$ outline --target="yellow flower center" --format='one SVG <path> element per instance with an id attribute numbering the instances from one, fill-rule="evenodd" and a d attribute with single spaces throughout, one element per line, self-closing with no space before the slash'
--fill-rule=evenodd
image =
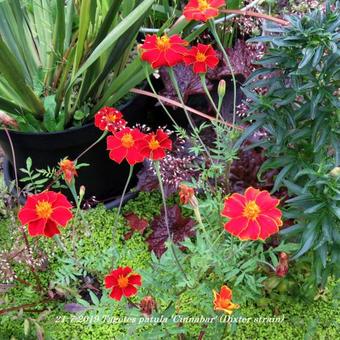
<path id="1" fill-rule="evenodd" d="M 243 216 L 251 220 L 255 220 L 258 216 L 260 213 L 260 209 L 258 205 L 257 205 L 255 201 L 250 201 L 248 202 L 247 202 L 245 207 L 243 211 Z"/>
<path id="2" fill-rule="evenodd" d="M 163 37 L 157 37 L 157 39 L 156 44 L 158 49 L 162 50 L 166 50 L 170 48 L 171 46 L 170 40 L 168 36 L 166 35 L 161 36 Z"/>
<path id="3" fill-rule="evenodd" d="M 123 277 L 122 275 L 118 277 L 118 286 L 121 288 L 125 288 L 127 287 L 129 282 L 128 277 L 124 276 Z"/>
<path id="4" fill-rule="evenodd" d="M 198 8 L 200 11 L 204 11 L 208 9 L 210 6 L 207 0 L 198 0 Z"/>
<path id="5" fill-rule="evenodd" d="M 160 146 L 159 141 L 158 143 L 158 139 L 157 141 L 153 135 L 149 143 L 149 147 L 151 150 L 155 150 L 159 148 Z"/>
<path id="6" fill-rule="evenodd" d="M 196 55 L 196 61 L 199 62 L 203 62 L 207 59 L 206 55 L 200 52 L 199 51 Z"/>
<path id="7" fill-rule="evenodd" d="M 125 133 L 127 134 L 124 134 L 121 140 L 123 147 L 127 148 L 131 148 L 134 144 L 135 142 L 132 135 L 129 133 Z"/>
<path id="8" fill-rule="evenodd" d="M 111 113 L 107 115 L 107 117 L 108 121 L 113 122 L 115 122 L 117 118 L 118 117 L 114 114 Z"/>
<path id="9" fill-rule="evenodd" d="M 35 208 L 36 210 L 36 214 L 37 214 L 39 218 L 44 218 L 48 219 L 51 215 L 53 211 L 52 206 L 49 202 L 45 201 L 38 201 L 38 202 Z"/>

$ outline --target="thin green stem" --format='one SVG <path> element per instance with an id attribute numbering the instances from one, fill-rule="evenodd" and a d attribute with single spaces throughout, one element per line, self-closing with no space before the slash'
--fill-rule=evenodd
<path id="1" fill-rule="evenodd" d="M 119 204 L 117 214 L 116 214 L 112 230 L 112 234 L 113 242 L 114 244 L 114 239 L 115 227 L 117 223 L 121 210 L 126 192 L 127 190 L 132 177 L 134 166 L 130 164 L 130 168 L 127 180 L 125 184 L 121 198 Z"/>
<path id="2" fill-rule="evenodd" d="M 53 236 L 53 237 L 59 247 L 70 259 L 74 260 L 76 264 L 82 267 L 82 266 L 78 261 L 68 250 L 61 240 L 58 234 L 56 235 Z"/>
<path id="3" fill-rule="evenodd" d="M 157 97 L 158 102 L 159 102 L 163 109 L 166 113 L 174 125 L 175 126 L 178 128 L 178 125 L 164 104 L 159 98 L 157 93 L 154 87 L 150 78 L 150 76 L 146 66 L 143 66 L 144 68 L 147 81 L 152 91 Z"/>
<path id="4" fill-rule="evenodd" d="M 233 129 L 235 128 L 236 118 L 236 105 L 237 93 L 236 80 L 234 72 L 229 58 L 223 45 L 220 40 L 216 30 L 216 27 L 214 21 L 210 20 L 209 21 L 209 25 L 212 33 L 224 57 L 230 70 L 231 75 L 233 84 L 233 122 L 232 120 Z"/>
<path id="5" fill-rule="evenodd" d="M 197 222 L 198 220 L 199 225 L 201 228 L 203 232 L 204 236 L 210 245 L 212 246 L 212 244 L 205 227 L 203 223 L 201 215 L 198 207 L 196 208 L 194 208 L 194 212 Z"/>
<path id="6" fill-rule="evenodd" d="M 225 230 L 223 230 L 217 237 L 211 245 L 210 250 L 209 248 L 209 252 L 211 251 L 213 247 L 214 247 L 221 237 L 225 232 Z"/>
<path id="7" fill-rule="evenodd" d="M 79 213 L 80 207 L 80 203 L 81 203 L 75 189 L 75 183 L 74 178 L 72 181 L 68 186 L 71 192 L 76 204 L 76 212 L 74 217 L 72 221 L 72 247 L 74 256 L 76 259 L 76 252 L 75 237 L 76 233 L 75 228 L 75 222 L 77 219 Z"/>
<path id="8" fill-rule="evenodd" d="M 206 82 L 206 78 L 204 73 L 201 73 L 200 76 L 201 83 L 204 90 L 210 102 L 213 107 L 213 108 L 216 113 L 216 118 L 217 120 L 219 116 L 221 120 L 224 121 L 224 120 L 221 114 L 220 115 L 220 111 L 216 105 L 210 93 L 208 88 L 207 87 Z"/>
<path id="9" fill-rule="evenodd" d="M 80 158 L 92 148 L 102 140 L 108 133 L 108 131 L 104 131 L 102 135 L 94 142 L 79 155 L 77 157 L 74 161 L 76 161 Z"/>
<path id="10" fill-rule="evenodd" d="M 197 139 L 198 139 L 207 155 L 211 161 L 212 162 L 213 162 L 210 154 L 206 146 L 200 137 L 193 123 L 187 110 L 186 110 L 184 102 L 178 85 L 174 72 L 172 68 L 168 68 L 167 70 L 174 87 L 175 87 L 176 92 L 184 111 L 191 128 Z"/>
<path id="11" fill-rule="evenodd" d="M 165 196 L 164 189 L 161 177 L 159 161 L 154 161 L 154 165 L 156 173 L 159 183 L 162 199 L 164 211 L 164 218 L 169 240 L 170 240 L 170 247 L 174 257 L 176 263 L 185 280 L 187 281 L 188 286 L 189 286 L 188 282 L 189 282 L 188 278 L 178 258 L 173 245 L 173 240 L 172 235 L 170 231 L 169 224 L 167 209 L 166 200 Z"/>

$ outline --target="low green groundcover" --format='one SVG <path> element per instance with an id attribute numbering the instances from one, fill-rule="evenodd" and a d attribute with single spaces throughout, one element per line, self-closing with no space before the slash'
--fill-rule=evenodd
<path id="1" fill-rule="evenodd" d="M 243 318 L 232 324 L 226 332 L 225 340 L 230 338 L 247 339 L 324 339 L 336 339 L 340 329 L 340 316 L 338 299 L 339 293 L 337 287 L 333 281 L 324 294 L 313 301 L 309 302 L 298 300 L 282 291 L 282 296 L 273 300 L 266 298 L 245 306 L 241 306 L 240 313 Z M 127 331 L 126 325 L 117 322 L 118 318 L 124 321 L 126 303 L 119 303 L 99 320 L 91 315 L 80 313 L 73 314 L 64 312 L 64 302 L 56 301 L 48 304 L 48 309 L 41 314 L 34 313 L 21 315 L 16 312 L 0 316 L 0 339 L 36 339 L 37 330 L 44 333 L 45 339 L 132 339 L 145 338 L 145 334 L 150 334 L 150 338 L 162 338 L 153 333 L 153 322 L 145 323 L 143 336 L 133 332 L 133 326 Z M 89 262 L 96 263 L 98 274 L 104 277 L 112 259 L 111 245 L 112 241 L 112 227 L 115 216 L 114 211 L 107 211 L 102 207 L 98 207 L 85 213 L 86 229 L 78 232 L 82 234 L 81 241 L 77 243 L 79 254 L 85 255 Z M 125 219 L 121 217 L 114 236 L 116 248 L 120 255 L 120 264 L 132 266 L 140 271 L 147 267 L 150 260 L 150 253 L 142 235 L 135 233 L 126 241 L 123 235 L 128 231 Z M 189 318 L 199 317 L 199 306 L 203 297 L 191 292 L 183 294 L 176 306 L 175 321 L 182 322 L 188 339 L 197 339 L 202 330 L 202 323 L 193 323 Z M 48 268 L 41 276 L 43 285 L 51 281 L 77 286 L 63 255 L 53 242 L 44 240 L 39 243 L 51 256 Z M 141 193 L 136 199 L 131 201 L 125 206 L 124 211 L 133 212 L 150 220 L 159 212 L 161 201 L 158 193 Z M 39 300 L 39 296 L 27 286 L 18 285 L 4 296 L 0 296 L 0 310 L 4 303 L 6 308 Z M 1 220 L 0 225 L 0 244 L 8 243 L 8 232 L 9 220 Z M 203 329 L 205 338 L 209 339 L 214 337 L 214 328 L 212 324 Z M 228 316 L 216 315 L 218 321 L 220 317 L 228 321 Z M 65 229 L 64 234 L 72 232 Z M 34 323 L 33 319 L 38 321 L 38 326 Z M 18 267 L 18 275 L 22 268 Z M 153 293 L 157 298 L 157 290 Z"/>

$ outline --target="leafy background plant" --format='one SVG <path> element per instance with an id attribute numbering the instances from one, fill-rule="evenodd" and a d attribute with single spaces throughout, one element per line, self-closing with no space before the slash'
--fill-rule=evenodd
<path id="1" fill-rule="evenodd" d="M 247 81 L 244 91 L 250 101 L 248 121 L 253 121 L 247 132 L 262 128 L 268 135 L 258 144 L 265 148 L 268 160 L 262 165 L 259 176 L 272 168 L 279 170 L 274 183 L 273 192 L 283 186 L 287 188 L 289 197 L 286 203 L 285 217 L 295 221 L 294 225 L 286 229 L 282 230 L 281 234 L 301 243 L 300 250 L 294 255 L 295 260 L 309 251 L 313 256 L 313 267 L 315 283 L 324 287 L 328 276 L 332 274 L 339 278 L 339 268 L 337 264 L 339 260 L 340 205 L 339 201 L 340 187 L 339 175 L 332 175 L 331 170 L 340 165 L 340 150 L 339 87 L 340 83 L 339 72 L 339 22 L 339 6 L 332 10 L 329 2 L 325 11 L 317 10 L 303 17 L 291 16 L 287 17 L 290 24 L 287 28 L 274 28 L 272 34 L 252 39 L 252 42 L 268 42 L 268 51 L 258 63 L 260 67 Z M 257 91 L 260 87 L 265 89 L 264 94 Z"/>
<path id="2" fill-rule="evenodd" d="M 81 123 L 92 116 L 102 106 L 114 103 L 127 94 L 130 89 L 144 79 L 140 61 L 130 65 L 130 56 L 136 45 L 135 41 L 140 28 L 155 0 L 134 1 L 108 0 L 55 1 L 37 0 L 17 0 L 9 1 L 5 0 L 0 2 L 0 67 L 2 76 L 0 82 L 0 107 L 14 118 L 22 131 L 54 131 L 61 130 L 70 125 Z"/>

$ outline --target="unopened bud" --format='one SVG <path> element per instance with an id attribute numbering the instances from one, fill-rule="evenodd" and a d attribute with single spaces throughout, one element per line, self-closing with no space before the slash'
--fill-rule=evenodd
<path id="1" fill-rule="evenodd" d="M 145 316 L 151 316 L 152 312 L 157 309 L 156 301 L 155 300 L 152 296 L 146 296 L 141 300 L 140 305 L 140 309 L 141 313 Z"/>
<path id="2" fill-rule="evenodd" d="M 226 83 L 224 79 L 223 79 L 219 81 L 218 88 L 218 95 L 221 99 L 222 98 L 225 96 L 226 90 Z"/>
<path id="3" fill-rule="evenodd" d="M 85 186 L 81 185 L 83 186 L 80 186 L 79 192 L 79 196 L 81 200 L 84 196 L 85 194 Z"/>
<path id="4" fill-rule="evenodd" d="M 279 263 L 276 268 L 275 271 L 277 276 L 281 277 L 285 277 L 287 274 L 289 269 L 288 260 L 288 256 L 285 252 L 281 252 L 279 255 Z"/>
<path id="5" fill-rule="evenodd" d="M 336 167 L 332 169 L 329 174 L 334 177 L 339 177 L 340 175 L 340 167 Z"/>

